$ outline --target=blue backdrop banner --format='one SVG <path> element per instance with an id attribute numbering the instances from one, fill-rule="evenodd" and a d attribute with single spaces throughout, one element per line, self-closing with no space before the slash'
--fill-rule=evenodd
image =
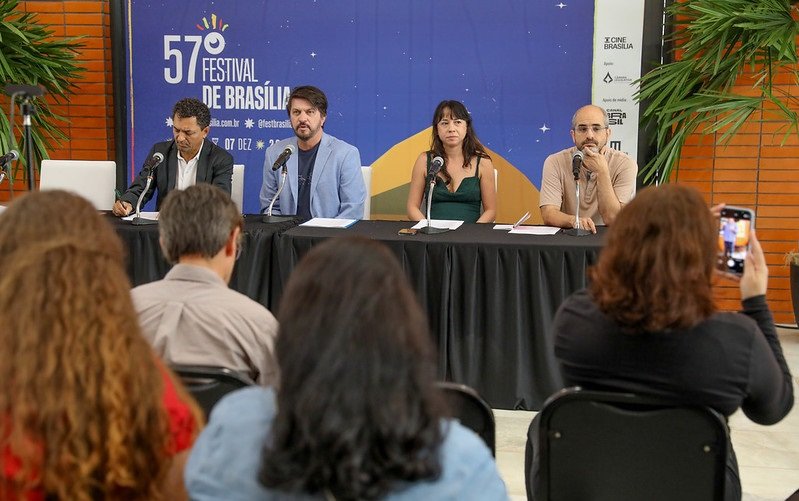
<path id="1" fill-rule="evenodd" d="M 470 109 L 479 138 L 527 177 L 538 188 L 545 156 L 571 144 L 568 131 L 572 112 L 591 100 L 594 0 L 547 1 L 511 0 L 497 3 L 480 0 L 410 0 L 402 3 L 367 0 L 236 0 L 232 1 L 126 0 L 128 118 L 128 167 L 130 176 L 136 173 L 153 143 L 171 138 L 171 114 L 172 105 L 182 97 L 198 97 L 210 106 L 213 118 L 208 138 L 231 152 L 237 164 L 245 164 L 244 212 L 257 213 L 265 148 L 275 141 L 293 135 L 285 109 L 286 98 L 292 87 L 311 83 L 326 91 L 329 103 L 326 131 L 358 147 L 365 166 L 370 164 L 395 145 L 430 126 L 433 110 L 441 99 L 460 99 Z"/>

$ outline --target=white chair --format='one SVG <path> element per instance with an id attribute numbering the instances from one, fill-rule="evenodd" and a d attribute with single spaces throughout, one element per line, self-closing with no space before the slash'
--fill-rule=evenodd
<path id="1" fill-rule="evenodd" d="M 111 161 L 57 160 L 42 160 L 41 166 L 39 190 L 61 189 L 71 191 L 89 200 L 97 210 L 111 210 L 115 201 L 116 173 L 116 163 Z"/>
<path id="2" fill-rule="evenodd" d="M 364 209 L 363 220 L 370 220 L 371 208 L 371 173 L 372 169 L 371 166 L 362 166 L 361 170 L 364 182 L 366 189 L 366 196 L 364 205 Z"/>
<path id="3" fill-rule="evenodd" d="M 239 212 L 243 212 L 243 200 L 244 174 L 245 166 L 242 164 L 235 164 L 233 167 L 231 197 L 239 210 Z"/>

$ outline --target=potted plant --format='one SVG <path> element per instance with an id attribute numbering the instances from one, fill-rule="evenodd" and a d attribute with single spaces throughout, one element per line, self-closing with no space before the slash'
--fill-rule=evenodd
<path id="1" fill-rule="evenodd" d="M 747 120 L 758 112 L 765 119 L 781 119 L 785 121 L 784 134 L 799 133 L 799 118 L 795 112 L 799 99 L 773 83 L 776 75 L 789 75 L 798 85 L 796 39 L 799 34 L 799 24 L 794 18 L 793 6 L 798 0 L 684 0 L 672 4 L 667 11 L 674 29 L 666 41 L 674 44 L 674 61 L 657 67 L 639 80 L 640 88 L 635 97 L 642 105 L 642 123 L 653 132 L 656 153 L 640 172 L 644 182 L 667 182 L 680 157 L 680 153 L 687 137 L 698 130 L 705 134 L 719 133 L 718 143 L 725 145 Z M 733 89 L 735 83 L 750 83 L 754 92 L 736 94 Z"/>
<path id="2" fill-rule="evenodd" d="M 55 38 L 51 29 L 39 22 L 35 13 L 24 13 L 17 10 L 19 0 L 0 0 L 0 92 L 10 83 L 42 86 L 53 102 L 66 101 L 74 86 L 73 82 L 85 70 L 77 65 L 78 50 L 81 46 L 75 38 Z M 54 143 L 67 138 L 58 125 L 66 119 L 53 113 L 44 98 L 33 98 L 37 113 L 32 115 L 32 151 L 36 158 L 48 158 L 47 150 Z M 21 121 L 15 119 L 13 132 L 6 105 L 10 108 L 16 105 L 3 98 L 0 110 L 0 154 L 13 150 L 24 151 L 24 138 L 21 133 Z M 13 174 L 15 179 L 25 178 L 25 159 L 21 159 L 14 165 Z M 21 137 L 17 143 L 15 136 Z"/>

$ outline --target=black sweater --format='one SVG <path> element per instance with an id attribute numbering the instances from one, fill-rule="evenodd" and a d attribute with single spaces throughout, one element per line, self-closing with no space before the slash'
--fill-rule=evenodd
<path id="1" fill-rule="evenodd" d="M 588 291 L 582 290 L 569 297 L 561 306 L 554 319 L 555 353 L 560 362 L 564 380 L 568 386 L 578 385 L 587 389 L 629 392 L 672 399 L 689 403 L 709 406 L 727 417 L 740 407 L 749 419 L 760 424 L 773 424 L 785 417 L 793 406 L 792 378 L 776 334 L 771 313 L 763 295 L 743 301 L 743 313 L 717 313 L 689 329 L 650 333 L 624 334 L 616 323 L 598 309 Z"/>

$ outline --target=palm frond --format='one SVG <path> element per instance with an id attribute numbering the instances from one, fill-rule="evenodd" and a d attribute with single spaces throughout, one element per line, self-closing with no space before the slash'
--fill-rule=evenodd
<path id="1" fill-rule="evenodd" d="M 763 113 L 766 102 L 774 106 L 772 111 L 786 122 L 784 141 L 793 133 L 799 134 L 799 116 L 791 110 L 790 103 L 797 104 L 797 98 L 774 86 L 775 74 L 790 75 L 798 83 L 796 39 L 799 34 L 799 24 L 792 18 L 789 0 L 685 0 L 671 4 L 667 12 L 674 21 L 674 30 L 666 39 L 673 42 L 681 57 L 670 63 L 659 66 L 638 80 L 639 89 L 634 98 L 644 105 L 641 115 L 642 125 L 655 131 L 653 142 L 657 153 L 641 170 L 640 175 L 645 182 L 658 181 L 667 182 L 678 163 L 686 138 L 701 127 L 704 134 L 718 134 L 719 144 L 726 144 L 746 122 Z M 736 94 L 733 89 L 745 81 L 756 91 L 750 95 Z"/>

